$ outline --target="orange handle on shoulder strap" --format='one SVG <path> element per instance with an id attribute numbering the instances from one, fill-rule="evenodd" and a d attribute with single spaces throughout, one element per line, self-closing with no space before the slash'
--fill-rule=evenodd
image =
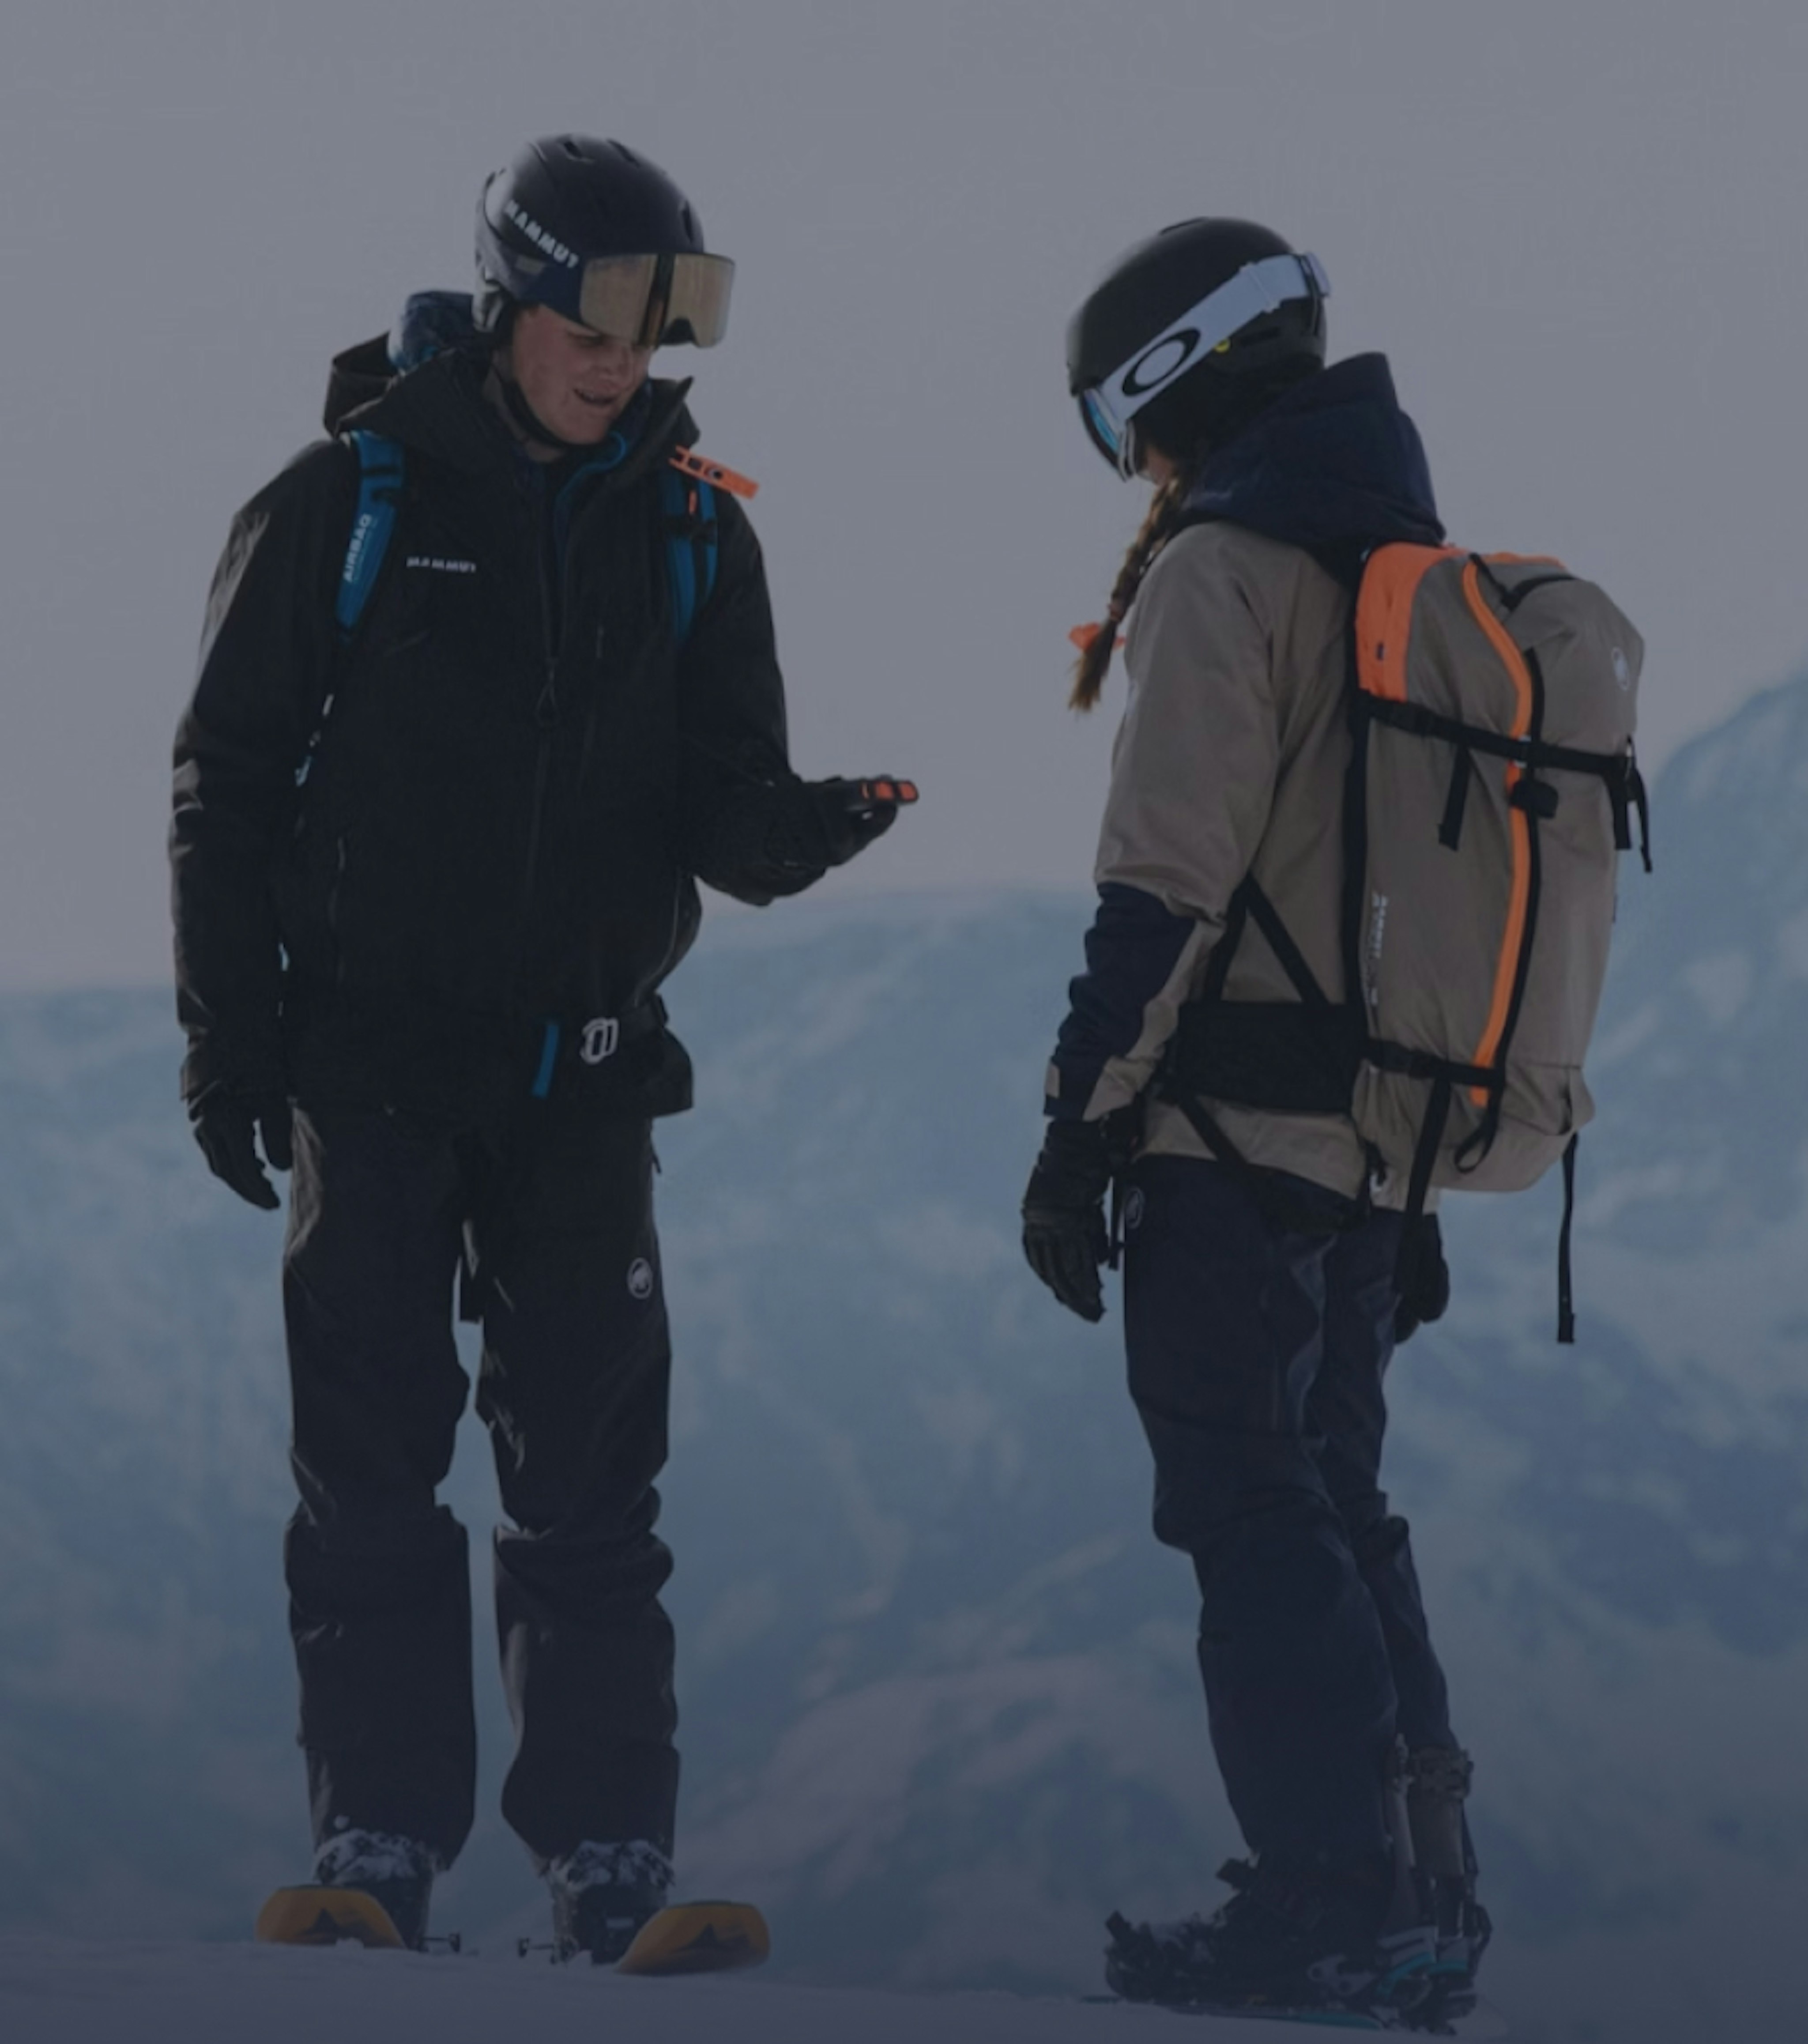
<path id="1" fill-rule="evenodd" d="M 670 466 L 685 475 L 701 480 L 735 496 L 750 500 L 758 494 L 759 484 L 722 464 L 705 460 L 690 448 L 678 448 L 670 457 Z"/>

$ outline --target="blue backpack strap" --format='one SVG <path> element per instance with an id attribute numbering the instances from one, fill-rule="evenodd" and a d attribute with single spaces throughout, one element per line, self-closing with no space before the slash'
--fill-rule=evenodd
<path id="1" fill-rule="evenodd" d="M 341 645 L 349 643 L 374 590 L 393 534 L 405 479 L 404 453 L 400 444 L 369 431 L 355 430 L 349 435 L 360 463 L 358 502 L 336 594 L 334 613 Z M 336 703 L 336 684 L 325 696 L 294 778 L 297 788 L 307 782 Z"/>
<path id="2" fill-rule="evenodd" d="M 351 638 L 366 609 L 378 580 L 393 532 L 405 479 L 404 451 L 397 442 L 372 432 L 354 429 L 349 435 L 360 463 L 359 498 L 336 597 L 335 620 L 342 638 Z"/>
<path id="3" fill-rule="evenodd" d="M 713 592 L 716 572 L 718 537 L 714 489 L 708 482 L 689 478 L 667 467 L 661 473 L 660 493 L 666 530 L 667 567 L 672 598 L 672 626 L 674 641 L 681 647 L 685 643 L 697 616 Z"/>

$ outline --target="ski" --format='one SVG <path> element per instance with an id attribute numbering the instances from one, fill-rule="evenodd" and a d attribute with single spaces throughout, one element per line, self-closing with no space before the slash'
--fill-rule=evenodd
<path id="1" fill-rule="evenodd" d="M 371 1949 L 405 1949 L 405 1943 L 387 1911 L 374 1897 L 358 1889 L 316 1885 L 278 1888 L 266 1901 L 256 1918 L 254 1934 L 260 1942 L 318 1947 L 350 1941 Z"/>
<path id="2" fill-rule="evenodd" d="M 771 1952 L 770 1931 L 759 1910 L 750 1904 L 707 1900 L 667 1906 L 646 1922 L 615 1967 L 619 1973 L 647 1977 L 666 1977 L 745 1969 L 762 1964 Z"/>

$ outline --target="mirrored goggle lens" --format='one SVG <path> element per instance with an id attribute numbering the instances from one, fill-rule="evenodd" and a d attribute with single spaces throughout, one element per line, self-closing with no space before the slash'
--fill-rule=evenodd
<path id="1" fill-rule="evenodd" d="M 725 257 L 689 255 L 615 256 L 595 259 L 585 265 L 580 283 L 578 315 L 584 325 L 647 348 L 669 342 L 712 347 L 723 338 L 726 328 L 735 264 Z"/>
<path id="2" fill-rule="evenodd" d="M 1089 435 L 1098 449 L 1114 463 L 1121 456 L 1122 431 L 1107 411 L 1096 388 L 1082 394 L 1081 402 L 1083 419 Z"/>

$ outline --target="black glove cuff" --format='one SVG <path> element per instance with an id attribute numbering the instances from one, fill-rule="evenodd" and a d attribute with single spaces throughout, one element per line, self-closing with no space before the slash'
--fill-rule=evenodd
<path id="1" fill-rule="evenodd" d="M 1054 1120 L 1048 1124 L 1041 1150 L 1024 1196 L 1023 1211 L 1027 1215 L 1034 1210 L 1077 1210 L 1091 1207 L 1102 1200 L 1114 1174 L 1107 1132 L 1103 1121 Z"/>

